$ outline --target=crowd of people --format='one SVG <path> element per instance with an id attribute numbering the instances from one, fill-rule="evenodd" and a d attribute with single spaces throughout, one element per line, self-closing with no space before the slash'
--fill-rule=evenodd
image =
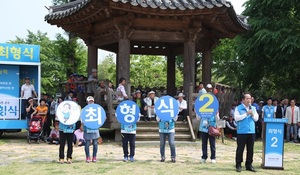
<path id="1" fill-rule="evenodd" d="M 287 142 L 292 141 L 298 144 L 298 126 L 300 126 L 300 111 L 296 104 L 295 99 L 287 100 L 289 99 L 278 100 L 270 98 L 265 101 L 260 101 L 256 103 L 254 97 L 249 93 L 244 93 L 241 101 L 234 101 L 231 111 L 226 122 L 225 134 L 229 137 L 237 141 L 236 158 L 236 171 L 241 173 L 242 167 L 244 147 L 247 147 L 247 152 L 245 165 L 247 170 L 255 172 L 256 170 L 252 167 L 254 141 L 258 139 L 262 139 L 264 126 L 263 121 L 264 118 L 288 118 L 288 122 L 285 127 L 285 138 Z M 70 164 L 72 160 L 72 151 L 73 144 L 85 147 L 86 158 L 86 162 L 97 162 L 96 156 L 98 146 L 99 130 L 91 133 L 79 120 L 72 128 L 71 133 L 64 133 L 63 124 L 58 122 L 56 115 L 57 106 L 62 102 L 66 100 L 71 100 L 77 103 L 76 93 L 80 85 L 79 83 L 75 88 L 69 85 L 66 88 L 68 94 L 65 98 L 59 97 L 56 99 L 51 98 L 48 94 L 44 94 L 40 100 L 38 107 L 33 101 L 32 95 L 36 95 L 30 83 L 26 83 L 22 91 L 22 99 L 28 96 L 25 109 L 26 117 L 29 122 L 33 115 L 39 115 L 43 117 L 44 127 L 44 137 L 47 142 L 51 144 L 60 144 L 59 159 L 62 164 L 64 161 L 64 150 L 65 142 L 68 142 L 67 161 Z M 139 107 L 141 114 L 146 122 L 150 121 L 153 119 L 157 121 L 159 126 L 160 146 L 161 162 L 165 162 L 165 146 L 166 138 L 168 138 L 171 154 L 171 161 L 176 163 L 175 136 L 175 123 L 180 115 L 185 123 L 186 122 L 187 110 L 187 103 L 184 99 L 183 89 L 179 88 L 176 96 L 179 108 L 179 115 L 169 121 L 162 121 L 156 114 L 154 108 L 155 102 L 159 99 L 155 94 L 159 92 L 162 96 L 165 92 L 165 89 L 136 88 L 132 87 L 134 90 L 131 94 L 127 94 L 125 90 L 126 78 L 120 78 L 118 87 L 115 89 L 109 81 L 109 90 L 118 92 L 115 99 L 121 101 L 128 99 L 134 100 Z M 201 163 L 205 163 L 208 158 L 207 147 L 209 142 L 211 154 L 210 157 L 212 163 L 216 163 L 216 145 L 215 136 L 210 135 L 208 130 L 210 125 L 216 127 L 219 118 L 218 114 L 208 119 L 197 117 L 200 121 L 199 130 L 201 134 L 202 146 L 202 152 Z M 123 145 L 124 161 L 134 161 L 135 149 L 136 124 L 128 126 L 126 125 L 121 125 L 121 132 Z M 99 91 L 107 91 L 103 80 L 98 83 L 91 84 L 87 88 L 81 87 L 89 95 L 86 100 L 87 104 L 94 103 L 94 92 L 90 89 L 96 89 Z M 201 95 L 206 93 L 217 94 L 216 90 L 211 84 L 207 84 L 205 89 L 203 83 L 200 83 L 196 90 Z M 97 77 L 97 70 L 93 69 L 91 74 L 87 80 L 98 82 Z M 91 158 L 89 151 L 89 145 L 93 145 L 93 153 Z M 30 95 L 26 92 L 26 88 L 31 91 Z M 70 77 L 75 81 L 75 74 Z M 128 151 L 128 141 L 130 144 L 130 151 Z"/>

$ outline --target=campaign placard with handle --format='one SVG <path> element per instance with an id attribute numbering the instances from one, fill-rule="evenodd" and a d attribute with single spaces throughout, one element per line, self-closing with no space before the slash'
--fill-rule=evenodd
<path id="1" fill-rule="evenodd" d="M 134 124 L 138 121 L 140 113 L 140 110 L 137 104 L 134 102 L 130 100 L 124 100 L 126 101 L 122 101 L 118 106 L 116 110 L 116 115 L 117 119 L 121 124 L 128 125 Z"/>
<path id="2" fill-rule="evenodd" d="M 62 101 L 58 106 L 56 111 L 56 115 L 59 121 L 60 122 L 65 125 L 71 125 L 75 124 L 78 120 L 80 116 L 80 110 L 81 110 L 78 104 L 72 101 Z"/>
<path id="3" fill-rule="evenodd" d="M 179 111 L 179 107 L 178 103 L 173 97 L 169 96 L 163 96 L 157 100 L 155 104 L 155 112 L 158 117 L 162 120 L 164 121 L 168 121 L 173 119 L 178 115 Z"/>
<path id="4" fill-rule="evenodd" d="M 214 116 L 215 116 L 218 111 L 219 107 L 219 103 L 217 99 L 214 95 L 209 93 L 206 93 L 201 95 L 196 99 L 195 104 L 195 110 L 196 114 L 202 118 L 210 118 Z"/>
<path id="5" fill-rule="evenodd" d="M 85 126 L 91 129 L 97 129 L 101 127 L 104 123 L 106 120 L 106 114 L 104 110 L 100 105 L 96 104 L 89 104 L 82 109 L 81 114 L 81 119 Z"/>

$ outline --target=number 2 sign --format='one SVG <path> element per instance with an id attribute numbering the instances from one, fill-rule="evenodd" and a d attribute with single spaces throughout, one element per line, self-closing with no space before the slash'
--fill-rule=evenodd
<path id="1" fill-rule="evenodd" d="M 214 95 L 209 93 L 205 93 L 198 97 L 195 102 L 195 110 L 196 114 L 202 118 L 209 118 L 215 115 L 216 115 L 217 112 L 219 107 L 219 103 L 217 99 Z"/>

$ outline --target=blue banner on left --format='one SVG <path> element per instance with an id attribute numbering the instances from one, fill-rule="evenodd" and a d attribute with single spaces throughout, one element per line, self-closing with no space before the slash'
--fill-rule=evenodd
<path id="1" fill-rule="evenodd" d="M 1 75 L 0 84 L 0 119 L 15 119 L 19 118 L 19 110 L 20 112 L 19 103 L 19 66 L 6 66 L 0 65 L 0 77 Z"/>
<path id="2" fill-rule="evenodd" d="M 100 105 L 96 104 L 89 104 L 82 109 L 81 114 L 81 119 L 85 126 L 90 129 L 97 129 L 101 127 L 104 123 L 106 119 L 106 114 L 104 110 Z"/>
<path id="3" fill-rule="evenodd" d="M 8 44 L 0 43 L 0 61 L 4 61 L 23 62 L 40 62 L 40 59 L 39 55 L 40 51 L 40 46 L 36 45 L 18 44 Z"/>

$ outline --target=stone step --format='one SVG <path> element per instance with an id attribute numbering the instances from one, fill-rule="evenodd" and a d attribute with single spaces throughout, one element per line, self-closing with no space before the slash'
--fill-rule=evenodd
<path id="1" fill-rule="evenodd" d="M 137 128 L 137 132 L 149 132 L 147 131 L 151 132 L 149 131 L 154 132 L 158 132 L 159 129 L 158 126 L 154 127 L 144 126 L 138 126 Z M 189 128 L 185 127 L 177 127 L 176 125 L 175 130 L 177 132 L 188 132 L 190 131 Z"/>
<path id="2" fill-rule="evenodd" d="M 158 132 L 157 134 L 153 134 L 141 135 L 137 134 L 136 136 L 136 140 L 139 141 L 158 141 L 160 140 Z M 175 141 L 192 141 L 192 139 L 191 135 L 185 134 L 175 134 Z"/>

